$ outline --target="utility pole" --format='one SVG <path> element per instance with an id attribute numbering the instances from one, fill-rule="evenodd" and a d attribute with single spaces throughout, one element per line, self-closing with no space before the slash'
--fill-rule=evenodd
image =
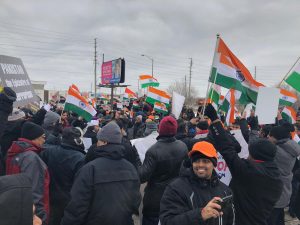
<path id="1" fill-rule="evenodd" d="M 192 70 L 192 66 L 193 62 L 191 57 L 190 59 L 190 67 L 189 82 L 189 93 L 188 97 L 190 98 L 191 94 L 191 84 Z"/>
<path id="2" fill-rule="evenodd" d="M 96 79 L 97 81 L 96 77 L 97 79 L 97 38 L 95 38 L 94 41 L 94 86 L 95 84 L 94 89 L 94 98 L 96 98 L 96 85 L 97 87 Z"/>

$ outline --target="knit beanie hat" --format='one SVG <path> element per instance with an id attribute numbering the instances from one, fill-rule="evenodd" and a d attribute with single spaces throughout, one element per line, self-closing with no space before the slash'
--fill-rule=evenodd
<path id="1" fill-rule="evenodd" d="M 34 123 L 30 122 L 25 122 L 22 127 L 21 133 L 21 137 L 29 140 L 33 140 L 40 137 L 41 136 L 45 133 L 42 127 Z"/>
<path id="2" fill-rule="evenodd" d="M 43 127 L 46 128 L 53 126 L 60 118 L 60 117 L 57 113 L 50 111 L 48 111 L 45 115 L 45 117 L 43 123 Z"/>
<path id="3" fill-rule="evenodd" d="M 21 110 L 17 108 L 13 108 L 13 109 L 12 113 L 8 116 L 8 121 L 15 121 L 20 119 L 25 118 L 25 113 Z"/>
<path id="4" fill-rule="evenodd" d="M 217 156 L 218 158 L 217 152 L 213 145 L 210 143 L 205 141 L 201 141 L 194 144 L 194 145 L 192 149 L 188 154 L 192 162 L 192 163 L 196 161 L 201 158 L 209 159 L 213 164 L 215 168 L 217 165 Z"/>
<path id="5" fill-rule="evenodd" d="M 97 138 L 98 140 L 108 142 L 108 143 L 121 144 L 122 140 L 122 137 L 121 130 L 118 125 L 114 122 L 111 122 L 109 123 L 103 127 L 102 128 L 97 134 Z"/>
<path id="6" fill-rule="evenodd" d="M 290 138 L 290 133 L 288 129 L 282 126 L 275 126 L 277 127 L 273 127 L 270 132 L 270 136 L 274 137 L 276 140 L 287 139 L 285 138 Z"/>
<path id="7" fill-rule="evenodd" d="M 159 135 L 160 136 L 175 136 L 177 132 L 177 127 L 178 127 L 176 119 L 170 116 L 165 116 L 161 121 L 159 125 L 159 131 L 158 129 Z"/>
<path id="8" fill-rule="evenodd" d="M 276 145 L 274 144 L 270 141 L 264 138 L 259 138 L 261 139 L 258 139 L 249 145 L 249 153 L 251 156 L 253 158 L 257 160 L 268 161 L 273 161 L 276 153 Z"/>

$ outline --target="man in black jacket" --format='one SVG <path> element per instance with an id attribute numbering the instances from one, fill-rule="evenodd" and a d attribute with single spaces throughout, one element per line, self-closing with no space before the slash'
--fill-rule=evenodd
<path id="1" fill-rule="evenodd" d="M 143 202 L 143 225 L 157 225 L 159 221 L 160 201 L 166 186 L 175 178 L 179 175 L 180 166 L 182 162 L 187 156 L 187 147 L 182 141 L 176 140 L 175 136 L 177 132 L 177 121 L 171 115 L 163 118 L 159 126 L 159 135 L 157 138 L 157 142 L 148 149 L 145 156 L 145 159 L 141 167 L 138 169 L 140 178 L 142 183 L 148 182 L 145 191 Z"/>
<path id="2" fill-rule="evenodd" d="M 64 210 L 71 198 L 70 193 L 77 171 L 84 165 L 84 159 L 85 155 L 84 148 L 81 138 L 81 132 L 76 128 L 72 127 L 68 127 L 63 130 L 62 135 L 62 139 L 61 144 L 57 145 L 44 145 L 44 149 L 40 155 L 43 160 L 47 164 L 50 176 L 50 187 L 49 191 L 50 197 L 50 214 L 49 225 L 54 225 L 59 224 L 63 216 Z"/>
<path id="3" fill-rule="evenodd" d="M 96 150 L 94 149 L 93 155 L 90 159 L 91 161 L 82 167 L 77 176 L 71 191 L 71 200 L 65 210 L 64 216 L 60 225 L 96 225 L 100 224 L 111 225 L 133 225 L 132 215 L 137 214 L 141 198 L 139 190 L 140 186 L 139 178 L 136 170 L 133 165 L 123 158 L 123 146 L 121 144 L 122 137 L 120 127 L 114 122 L 110 122 L 99 131 L 97 135 L 98 141 Z M 109 143 L 110 139 L 114 140 L 114 144 Z"/>
<path id="4" fill-rule="evenodd" d="M 207 142 L 203 141 L 195 144 L 192 150 L 189 154 L 190 159 L 185 161 L 180 172 L 180 177 L 167 186 L 161 201 L 160 208 L 160 220 L 163 225 L 177 225 L 220 224 L 229 225 L 233 224 L 233 210 L 232 199 L 223 209 L 216 201 L 223 197 L 229 197 L 231 194 L 231 190 L 224 184 L 220 181 L 214 169 L 217 164 L 217 153 L 213 145 Z"/>
<path id="5" fill-rule="evenodd" d="M 222 125 L 213 106 L 210 103 L 206 108 L 205 113 L 212 121 L 210 128 L 212 135 L 215 140 L 215 144 L 225 160 L 229 168 L 232 175 L 232 180 L 230 186 L 233 192 L 235 209 L 236 209 L 236 225 L 267 225 L 267 220 L 270 215 L 275 204 L 280 197 L 283 185 L 280 179 L 280 173 L 278 168 L 274 162 L 276 151 L 276 146 L 268 140 L 264 139 L 259 139 L 253 142 L 249 146 L 249 159 L 243 159 L 239 158 Z"/>

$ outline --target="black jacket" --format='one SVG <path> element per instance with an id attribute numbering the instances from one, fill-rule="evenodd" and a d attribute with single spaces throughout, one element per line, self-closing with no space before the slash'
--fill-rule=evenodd
<path id="1" fill-rule="evenodd" d="M 175 178 L 179 175 L 179 172 L 182 161 L 187 157 L 187 148 L 185 144 L 181 141 L 177 140 L 173 137 L 159 137 L 157 143 L 151 146 L 146 153 L 144 161 L 141 167 L 138 169 L 140 178 L 142 183 L 148 182 L 145 191 L 143 202 L 143 214 L 148 216 L 159 217 L 159 211 L 160 201 L 166 186 Z"/>
<path id="2" fill-rule="evenodd" d="M 81 147 L 77 146 L 71 145 L 63 143 L 60 145 L 44 145 L 44 149 L 40 155 L 41 157 L 47 165 L 50 176 L 50 186 L 49 190 L 50 198 L 50 217 L 49 224 L 52 225 L 59 224 L 63 216 L 64 209 L 71 198 L 70 193 L 77 171 L 84 165 L 84 161 L 85 153 Z"/>
<path id="3" fill-rule="evenodd" d="M 137 172 L 133 165 L 123 158 L 123 147 L 119 145 L 112 145 L 108 144 L 108 145 L 98 147 L 96 151 L 97 158 L 82 167 L 77 176 L 71 191 L 71 200 L 67 207 L 61 224 L 64 225 L 96 225 L 100 224 L 111 225 L 133 225 L 132 216 L 134 214 L 138 214 L 138 210 L 141 198 L 139 188 L 140 188 L 140 184 Z"/>
<path id="4" fill-rule="evenodd" d="M 193 138 L 188 136 L 187 134 L 181 133 L 177 133 L 175 137 L 176 139 L 181 141 L 185 143 L 187 147 L 187 148 L 189 152 L 192 148 L 194 143 L 194 139 Z"/>
<path id="5" fill-rule="evenodd" d="M 172 183 L 168 185 L 161 200 L 160 207 L 160 220 L 162 225 L 192 225 L 205 224 L 218 225 L 222 218 L 222 224 L 227 225 L 232 225 L 234 212 L 233 205 L 230 205 L 226 208 L 222 210 L 224 214 L 220 218 L 203 221 L 201 214 L 201 209 L 205 207 L 209 201 L 210 201 L 215 197 L 224 197 L 232 194 L 230 189 L 220 181 L 215 171 L 213 171 L 212 179 L 208 180 L 198 178 L 194 173 L 192 169 L 190 160 L 186 160 L 181 169 L 179 178 L 175 179 Z"/>
<path id="6" fill-rule="evenodd" d="M 229 168 L 232 175 L 232 180 L 230 186 L 233 192 L 234 198 L 234 203 L 236 211 L 236 225 L 267 225 L 267 220 L 274 206 L 281 194 L 283 185 L 280 179 L 280 174 L 278 169 L 274 162 L 257 162 L 239 158 L 234 148 L 233 144 L 229 141 L 226 133 L 220 122 L 211 124 L 210 129 L 215 140 L 215 144 L 225 160 Z"/>

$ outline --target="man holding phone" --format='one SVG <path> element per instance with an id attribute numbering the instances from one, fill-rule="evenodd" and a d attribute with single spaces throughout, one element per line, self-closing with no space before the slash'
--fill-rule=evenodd
<path id="1" fill-rule="evenodd" d="M 231 225 L 234 221 L 234 209 L 232 203 L 232 199 L 231 190 L 219 180 L 218 176 L 214 169 L 217 165 L 217 154 L 216 150 L 212 144 L 205 141 L 197 142 L 189 153 L 189 160 L 184 161 L 179 175 L 181 176 L 168 185 L 161 200 L 160 207 L 160 221 L 162 225 L 179 225 L 216 224 Z"/>

